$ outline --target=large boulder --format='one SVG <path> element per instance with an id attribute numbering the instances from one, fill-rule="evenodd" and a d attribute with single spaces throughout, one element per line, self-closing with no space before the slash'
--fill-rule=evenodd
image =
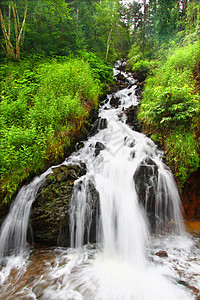
<path id="1" fill-rule="evenodd" d="M 151 226 L 153 231 L 156 223 L 155 209 L 156 205 L 155 205 L 157 189 L 158 175 L 158 168 L 154 161 L 150 158 L 146 158 L 141 162 L 136 171 L 133 177 L 135 183 L 137 195 L 138 195 L 139 201 L 143 206 L 144 207 Z"/>
<path id="2" fill-rule="evenodd" d="M 79 165 L 62 165 L 53 169 L 53 173 L 47 177 L 45 182 L 42 186 L 32 206 L 30 224 L 31 225 L 34 242 L 39 244 L 55 246 L 57 245 L 62 246 L 69 246 L 69 218 L 68 213 L 69 209 L 69 205 L 74 184 L 75 179 L 76 180 L 86 173 L 86 169 L 84 164 Z"/>

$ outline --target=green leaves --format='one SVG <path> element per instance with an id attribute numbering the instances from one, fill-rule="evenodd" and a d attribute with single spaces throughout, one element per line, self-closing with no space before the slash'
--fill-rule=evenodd
<path id="1" fill-rule="evenodd" d="M 197 143 L 194 139 L 192 132 L 184 131 L 186 130 L 182 127 L 180 128 L 175 130 L 166 140 L 167 160 L 169 164 L 174 166 L 174 170 L 175 176 L 180 179 L 179 180 L 181 187 L 183 187 L 183 185 L 189 174 L 190 174 L 198 169 L 200 158 L 199 160 L 198 150 L 197 152 L 198 147 Z"/>
<path id="2" fill-rule="evenodd" d="M 200 94 L 194 94 L 195 84 L 193 77 L 193 72 L 200 59 L 200 50 L 198 42 L 184 47 L 176 48 L 174 52 L 168 58 L 164 64 L 154 72 L 154 76 L 148 78 L 146 82 L 143 98 L 138 117 L 145 127 L 149 127 L 153 135 L 154 140 L 163 145 L 167 152 L 167 159 L 176 176 L 179 181 L 180 186 L 183 186 L 187 176 L 197 168 L 199 163 L 198 154 L 199 149 L 198 138 L 198 131 L 193 129 L 199 127 L 200 105 Z"/>
<path id="3" fill-rule="evenodd" d="M 54 59 L 50 64 L 48 61 L 34 67 L 32 67 L 25 62 L 20 62 L 21 74 L 18 69 L 18 64 L 11 64 L 9 69 L 2 84 L 0 109 L 0 192 L 9 197 L 14 193 L 23 180 L 26 180 L 33 174 L 43 171 L 46 165 L 50 163 L 54 163 L 63 156 L 66 149 L 70 144 L 69 135 L 70 132 L 76 133 L 87 119 L 91 108 L 97 106 L 98 98 L 100 91 L 99 81 L 93 78 L 93 74 L 89 64 L 79 59 L 73 59 L 69 60 L 65 58 L 59 63 Z"/>

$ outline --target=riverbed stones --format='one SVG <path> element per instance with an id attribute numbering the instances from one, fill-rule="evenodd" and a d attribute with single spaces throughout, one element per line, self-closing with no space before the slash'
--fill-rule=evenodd
<path id="1" fill-rule="evenodd" d="M 34 242 L 41 244 L 55 246 L 69 246 L 69 217 L 68 213 L 69 209 L 69 204 L 75 180 L 86 174 L 86 167 L 83 163 L 79 165 L 62 165 L 53 169 L 53 173 L 47 177 L 45 182 L 42 186 L 32 206 L 30 223 L 32 229 Z"/>
<path id="2" fill-rule="evenodd" d="M 168 255 L 166 251 L 162 250 L 161 250 L 157 252 L 156 251 L 156 255 L 162 258 L 164 258 L 168 257 Z"/>

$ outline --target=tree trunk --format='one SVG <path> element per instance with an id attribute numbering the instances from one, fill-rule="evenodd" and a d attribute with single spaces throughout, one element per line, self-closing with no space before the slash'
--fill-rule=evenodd
<path id="1" fill-rule="evenodd" d="M 27 13 L 27 0 L 25 0 L 25 4 L 24 15 L 21 27 L 21 30 L 19 20 L 17 9 L 15 6 L 14 0 L 9 2 L 8 11 L 8 31 L 6 28 L 5 21 L 2 12 L 1 8 L 0 10 L 0 21 L 4 38 L 5 44 L 5 48 L 3 44 L 1 44 L 1 45 L 6 55 L 9 59 L 19 60 L 20 58 L 20 48 L 19 44 L 23 33 L 24 31 L 25 24 Z M 15 50 L 11 41 L 11 9 L 12 11 L 14 20 L 15 40 L 16 49 Z"/>
<path id="2" fill-rule="evenodd" d="M 143 6 L 144 10 L 143 15 L 143 26 L 142 41 L 142 48 L 143 56 L 144 58 L 145 43 L 145 37 L 146 23 L 146 0 L 143 0 Z"/>
<path id="3" fill-rule="evenodd" d="M 112 25 L 108 36 L 107 43 L 106 58 L 105 58 L 107 62 L 108 56 L 108 55 L 111 43 L 111 39 L 113 27 L 113 25 Z"/>

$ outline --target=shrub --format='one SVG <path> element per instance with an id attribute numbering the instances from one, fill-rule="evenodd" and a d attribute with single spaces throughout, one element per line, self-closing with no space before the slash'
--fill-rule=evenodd
<path id="1" fill-rule="evenodd" d="M 97 107 L 100 90 L 100 85 L 99 80 L 95 79 L 89 64 L 83 60 L 77 59 L 66 59 L 59 63 L 55 60 L 35 64 L 24 62 L 10 64 L 9 67 L 4 69 L 4 79 L 1 85 L 0 120 L 0 193 L 6 203 L 16 191 L 20 184 L 34 174 L 44 171 L 45 167 L 51 163 L 55 163 L 62 158 L 67 148 L 70 144 L 69 133 L 71 132 L 76 133 L 87 119 L 90 111 L 92 107 Z"/>
<path id="2" fill-rule="evenodd" d="M 151 131 L 153 139 L 163 145 L 167 151 L 167 159 L 169 164 L 175 172 L 175 175 L 182 187 L 188 175 L 199 166 L 198 151 L 199 130 L 198 129 L 200 110 L 200 94 L 194 94 L 195 86 L 195 82 L 193 76 L 193 72 L 200 60 L 200 49 L 198 43 L 194 43 L 184 47 L 174 48 L 174 51 L 160 68 L 154 71 L 154 76 L 149 77 L 146 81 L 143 97 L 138 117 L 144 128 L 147 128 Z"/>
<path id="3" fill-rule="evenodd" d="M 179 181 L 180 185 L 181 189 L 182 188 L 184 183 L 189 175 L 193 172 L 198 169 L 199 165 L 199 161 L 200 161 L 198 153 L 198 145 L 194 138 L 193 134 L 190 132 L 184 132 L 184 128 L 181 127 L 180 130 L 177 130 L 167 137 L 166 141 L 167 161 L 169 165 L 173 166 L 174 174 Z"/>

